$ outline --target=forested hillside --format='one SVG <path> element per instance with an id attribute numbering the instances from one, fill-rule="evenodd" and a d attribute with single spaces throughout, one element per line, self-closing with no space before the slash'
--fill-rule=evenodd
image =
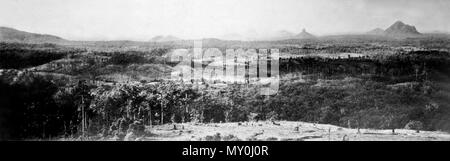
<path id="1" fill-rule="evenodd" d="M 109 57 L 102 62 L 92 61 L 90 67 L 76 72 L 64 73 L 72 76 L 63 80 L 46 72 L 25 69 L 58 60 L 73 59 L 89 62 L 88 56 L 80 54 L 84 50 L 56 48 L 52 45 L 37 46 L 16 44 L 10 45 L 1 44 L 0 99 L 1 139 L 17 139 L 48 138 L 62 136 L 68 137 L 100 135 L 106 137 L 124 137 L 128 129 L 144 129 L 156 124 L 191 122 L 211 123 L 268 120 L 277 121 L 281 120 L 310 122 L 337 125 L 352 128 L 370 128 L 383 129 L 418 128 L 426 130 L 450 130 L 449 118 L 450 112 L 450 70 L 450 59 L 448 51 L 413 51 L 378 57 L 334 58 L 304 57 L 280 59 L 281 83 L 277 94 L 270 96 L 258 95 L 258 86 L 244 84 L 229 85 L 225 88 L 212 85 L 204 85 L 195 88 L 188 84 L 163 80 L 156 82 L 135 81 L 126 83 L 93 81 L 82 73 L 101 73 L 104 68 L 112 65 L 126 67 L 131 65 L 138 66 L 149 64 L 164 64 L 158 57 L 168 51 L 164 49 L 156 49 L 150 53 L 131 52 L 125 53 L 95 53 L 94 56 Z"/>

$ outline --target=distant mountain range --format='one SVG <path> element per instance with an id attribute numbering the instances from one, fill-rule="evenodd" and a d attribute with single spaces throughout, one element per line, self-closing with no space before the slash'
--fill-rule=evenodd
<path id="1" fill-rule="evenodd" d="M 396 22 L 385 30 L 378 28 L 367 32 L 367 34 L 372 35 L 381 35 L 386 36 L 403 38 L 406 37 L 417 37 L 422 35 L 421 33 L 417 31 L 416 27 L 411 25 L 406 24 L 400 21 L 398 21 Z"/>
<path id="2" fill-rule="evenodd" d="M 17 30 L 12 28 L 4 27 L 0 27 L 0 41 L 7 42 L 14 42 L 33 43 L 60 43 L 65 41 L 67 41 L 57 36 L 50 35 L 44 34 L 39 34 L 26 32 Z"/>
<path id="3" fill-rule="evenodd" d="M 283 31 L 276 32 L 273 36 L 266 39 L 268 40 L 281 40 L 298 39 L 314 39 L 317 37 L 310 33 L 308 33 L 304 28 L 301 33 L 296 34 L 286 31 L 283 30 Z"/>
<path id="4" fill-rule="evenodd" d="M 278 31 L 270 33 L 259 34 L 252 32 L 254 33 L 243 34 L 243 35 L 235 33 L 231 34 L 229 34 L 219 37 L 220 39 L 229 40 L 253 41 L 276 41 L 280 40 L 299 39 L 314 39 L 317 37 L 309 33 L 304 29 L 303 29 L 301 33 L 296 34 L 289 31 L 283 30 Z"/>
<path id="5" fill-rule="evenodd" d="M 411 37 L 432 36 L 436 37 L 443 36 L 450 36 L 448 32 L 446 33 L 441 31 L 437 32 L 423 34 L 418 31 L 415 26 L 409 25 L 404 23 L 400 21 L 397 21 L 386 29 L 377 28 L 368 32 L 364 34 L 353 34 L 329 36 L 324 36 L 318 37 L 308 32 L 304 28 L 301 33 L 296 34 L 285 30 L 281 30 L 276 32 L 269 33 L 259 34 L 253 31 L 249 31 L 248 33 L 242 35 L 235 33 L 222 36 L 223 37 L 213 38 L 215 40 L 248 41 L 271 41 L 290 40 L 313 39 L 339 38 L 339 37 L 343 38 L 361 35 L 370 35 L 386 37 L 397 38 L 407 38 Z M 66 40 L 60 37 L 51 35 L 43 34 L 31 33 L 11 28 L 5 27 L 0 27 L 0 42 L 10 42 L 31 43 L 35 44 L 44 43 L 65 44 L 70 43 L 76 43 L 77 41 Z M 165 36 L 157 36 L 152 38 L 149 42 L 165 42 L 180 41 L 183 39 L 170 35 Z"/>

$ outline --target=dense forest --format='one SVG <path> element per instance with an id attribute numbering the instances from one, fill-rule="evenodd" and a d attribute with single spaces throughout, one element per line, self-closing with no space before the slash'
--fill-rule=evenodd
<path id="1" fill-rule="evenodd" d="M 0 69 L 21 69 L 41 65 L 49 62 L 55 60 L 60 59 L 68 55 L 80 52 L 80 50 L 70 49 L 52 44 L 23 44 L 15 43 L 17 44 L 5 43 L 0 43 Z"/>
<path id="2" fill-rule="evenodd" d="M 332 77 L 343 76 L 361 77 L 361 75 L 369 75 L 373 79 L 388 81 L 392 83 L 396 83 L 408 81 L 424 81 L 429 79 L 433 76 L 439 76 L 442 74 L 446 75 L 449 71 L 450 61 L 448 52 L 434 51 L 413 51 L 393 55 L 383 56 L 372 58 L 367 57 L 345 58 L 334 59 L 317 57 L 305 57 L 282 59 L 281 58 L 280 71 L 282 75 L 300 72 L 305 75 L 315 74 L 320 75 L 323 79 Z"/>

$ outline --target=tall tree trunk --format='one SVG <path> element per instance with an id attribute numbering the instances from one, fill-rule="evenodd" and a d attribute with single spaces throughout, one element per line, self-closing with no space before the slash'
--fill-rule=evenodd
<path id="1" fill-rule="evenodd" d="M 161 109 L 161 117 L 160 121 L 161 119 L 160 124 L 163 125 L 163 120 L 164 114 L 163 110 L 164 106 L 162 104 Z"/>
<path id="2" fill-rule="evenodd" d="M 45 136 L 45 120 L 42 125 L 42 137 L 44 140 Z"/>
<path id="3" fill-rule="evenodd" d="M 184 112 L 182 123 L 183 123 L 188 120 L 187 117 L 187 116 L 189 112 L 188 107 L 188 103 L 185 103 L 185 114 Z M 187 92 L 185 95 L 185 99 L 187 102 Z"/>
<path id="4" fill-rule="evenodd" d="M 86 125 L 85 116 L 84 101 L 84 97 L 82 95 L 81 107 L 82 105 L 82 135 L 84 138 L 85 134 Z"/>
<path id="5" fill-rule="evenodd" d="M 149 109 L 149 123 L 151 129 L 152 127 L 152 111 L 150 107 Z"/>
<path id="6" fill-rule="evenodd" d="M 84 114 L 84 106 L 82 106 L 82 135 L 84 138 L 85 130 L 85 124 L 84 119 L 85 121 Z"/>

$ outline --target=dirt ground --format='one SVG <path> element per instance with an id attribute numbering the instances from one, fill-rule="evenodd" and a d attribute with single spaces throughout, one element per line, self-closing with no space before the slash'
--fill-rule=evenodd
<path id="1" fill-rule="evenodd" d="M 173 124 L 160 125 L 160 126 L 147 127 L 148 135 L 134 138 L 131 140 L 146 141 L 198 141 L 217 140 L 246 141 L 250 140 L 257 141 L 450 141 L 450 133 L 437 131 L 420 131 L 418 134 L 415 130 L 396 129 L 394 134 L 391 130 L 359 129 L 352 129 L 340 127 L 332 125 L 318 124 L 300 122 L 282 121 L 272 122 L 268 120 L 263 122 L 224 123 L 217 123 L 199 124 L 195 123 Z M 104 139 L 107 140 L 115 140 L 113 139 Z"/>

